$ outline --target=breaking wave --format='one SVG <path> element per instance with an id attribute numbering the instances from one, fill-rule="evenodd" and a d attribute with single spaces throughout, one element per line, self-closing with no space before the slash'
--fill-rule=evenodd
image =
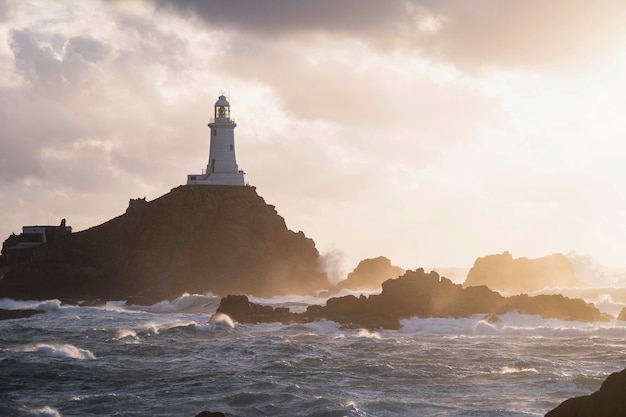
<path id="1" fill-rule="evenodd" d="M 29 301 L 21 301 L 5 298 L 0 299 L 0 309 L 12 310 L 23 309 L 35 309 L 49 311 L 55 311 L 61 309 L 61 301 L 57 299 L 48 300 L 40 301 L 33 300 Z"/>
<path id="2" fill-rule="evenodd" d="M 220 302 L 220 298 L 212 295 L 210 293 L 206 295 L 186 293 L 172 301 L 162 301 L 147 308 L 147 311 L 154 313 L 198 313 L 211 314 L 215 312 Z"/>
<path id="3" fill-rule="evenodd" d="M 51 407 L 47 406 L 44 407 L 32 410 L 29 414 L 29 415 L 39 417 L 62 417 L 62 416 L 59 411 Z"/>
<path id="4" fill-rule="evenodd" d="M 15 350 L 18 351 L 32 353 L 37 353 L 46 356 L 65 358 L 70 358 L 80 360 L 95 360 L 96 358 L 94 354 L 89 350 L 78 348 L 76 346 L 69 344 L 51 344 L 42 343 L 38 344 L 27 345 Z"/>

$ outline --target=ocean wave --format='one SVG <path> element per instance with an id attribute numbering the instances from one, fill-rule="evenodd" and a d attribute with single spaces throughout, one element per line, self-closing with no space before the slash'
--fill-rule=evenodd
<path id="1" fill-rule="evenodd" d="M 297 295 L 293 294 L 276 296 L 268 298 L 256 297 L 252 295 L 247 295 L 250 302 L 258 304 L 267 305 L 274 307 L 287 307 L 291 312 L 300 313 L 306 311 L 307 307 L 313 305 L 325 305 L 328 299 L 334 297 L 340 297 L 348 295 L 353 295 L 357 296 L 364 295 L 368 296 L 375 294 L 380 294 L 381 290 L 373 291 L 353 290 L 343 289 L 338 293 L 334 293 L 331 295 L 320 296 L 306 295 Z"/>
<path id="2" fill-rule="evenodd" d="M 51 407 L 47 406 L 40 408 L 30 411 L 29 415 L 39 417 L 62 417 L 62 416 L 59 411 Z"/>
<path id="3" fill-rule="evenodd" d="M 466 336 L 491 336 L 495 335 L 512 336 L 531 336 L 550 337 L 554 336 L 563 337 L 585 337 L 590 335 L 621 336 L 626 336 L 626 328 L 622 322 L 615 320 L 608 322 L 588 322 L 568 321 L 556 319 L 545 319 L 538 316 L 526 315 L 515 313 L 508 313 L 499 316 L 499 321 L 494 323 L 484 319 L 484 315 L 477 315 L 465 318 L 421 318 L 417 317 L 401 320 L 402 328 L 400 332 L 407 334 L 438 334 L 445 336 L 461 337 Z"/>
<path id="4" fill-rule="evenodd" d="M 493 370 L 488 373 L 493 374 L 495 374 L 502 375 L 520 373 L 538 373 L 538 370 L 534 368 L 530 367 L 525 368 L 513 367 L 505 366 L 498 370 Z"/>
<path id="5" fill-rule="evenodd" d="M 226 314 L 221 313 L 217 313 L 210 318 L 209 323 L 214 325 L 218 327 L 234 329 L 235 325 L 231 317 Z"/>
<path id="6" fill-rule="evenodd" d="M 173 330 L 186 329 L 190 328 L 194 329 L 197 328 L 198 324 L 195 320 L 175 320 L 174 321 L 160 322 L 154 321 L 143 323 L 138 330 L 140 333 L 144 333 L 150 335 L 154 335 Z"/>
<path id="7" fill-rule="evenodd" d="M 212 314 L 216 311 L 220 301 L 220 298 L 208 293 L 204 295 L 200 294 L 190 294 L 186 293 L 172 301 L 165 300 L 148 307 L 145 311 L 156 313 L 197 313 Z"/>
<path id="8" fill-rule="evenodd" d="M 379 332 L 369 330 L 365 329 L 359 329 L 357 333 L 357 337 L 360 337 L 374 339 L 381 339 L 381 336 Z"/>
<path id="9" fill-rule="evenodd" d="M 55 311 L 61 309 L 61 301 L 57 299 L 47 300 L 42 301 L 38 300 L 22 301 L 15 300 L 8 298 L 2 298 L 0 301 L 0 309 L 12 310 L 23 309 L 35 309 L 49 311 Z"/>
<path id="10" fill-rule="evenodd" d="M 92 352 L 86 349 L 77 348 L 76 346 L 68 344 L 49 344 L 41 343 L 37 344 L 26 345 L 15 350 L 20 352 L 37 353 L 46 356 L 77 359 L 78 360 L 95 360 L 96 358 Z"/>
<path id="11" fill-rule="evenodd" d="M 116 335 L 115 340 L 119 340 L 127 338 L 136 338 L 137 336 L 136 332 L 134 330 L 130 329 L 119 329 L 116 331 Z"/>

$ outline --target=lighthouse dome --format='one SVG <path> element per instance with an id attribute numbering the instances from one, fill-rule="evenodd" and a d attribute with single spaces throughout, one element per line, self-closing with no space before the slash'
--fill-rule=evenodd
<path id="1" fill-rule="evenodd" d="M 218 99 L 215 104 L 215 106 L 230 106 L 229 103 L 224 95 L 220 95 Z"/>

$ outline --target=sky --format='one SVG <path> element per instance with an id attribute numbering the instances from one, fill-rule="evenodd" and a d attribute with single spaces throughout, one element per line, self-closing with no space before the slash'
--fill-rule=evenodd
<path id="1" fill-rule="evenodd" d="M 285 218 L 288 227 L 312 238 L 321 254 L 351 270 L 361 259 L 382 256 L 403 267 L 471 267 L 478 257 L 509 251 L 513 256 L 534 258 L 556 253 L 577 253 L 610 267 L 626 267 L 626 82 L 626 3 L 622 0 L 587 1 L 501 0 L 244 0 L 62 1 L 0 0 L 0 236 L 4 239 L 24 225 L 59 224 L 63 217 L 78 232 L 124 213 L 130 198 L 154 199 L 185 183 L 187 174 L 200 173 L 208 161 L 209 123 L 215 101 L 222 91 L 230 98 L 238 163 L 248 183 Z"/>

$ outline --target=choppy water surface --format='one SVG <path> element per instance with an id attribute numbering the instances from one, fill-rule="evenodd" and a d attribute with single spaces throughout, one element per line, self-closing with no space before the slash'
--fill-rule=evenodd
<path id="1" fill-rule="evenodd" d="M 222 411 L 230 416 L 541 416 L 568 397 L 595 392 L 609 373 L 622 370 L 626 363 L 626 324 L 622 322 L 584 324 L 510 314 L 501 317 L 500 323 L 490 324 L 478 316 L 465 319 L 413 319 L 404 321 L 401 331 L 346 330 L 331 322 L 293 325 L 269 324 L 235 325 L 226 318 L 212 325 L 207 322 L 220 300 L 209 296 L 184 296 L 172 302 L 164 302 L 148 307 L 126 307 L 121 303 L 109 303 L 105 308 L 61 306 L 57 301 L 37 302 L 0 301 L 0 308 L 44 308 L 46 313 L 25 319 L 0 321 L 0 416 L 194 416 L 202 410 Z M 302 308 L 310 300 L 294 298 L 269 300 L 278 304 Z"/>

